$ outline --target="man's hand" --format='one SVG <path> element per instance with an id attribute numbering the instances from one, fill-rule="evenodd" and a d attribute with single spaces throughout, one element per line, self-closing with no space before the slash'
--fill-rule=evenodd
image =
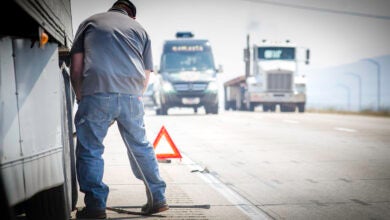
<path id="1" fill-rule="evenodd" d="M 151 71 L 149 70 L 145 70 L 145 77 L 144 86 L 142 92 L 143 95 L 146 90 L 149 82 L 149 80 Z"/>
<path id="2" fill-rule="evenodd" d="M 71 61 L 70 70 L 70 74 L 71 78 L 72 86 L 76 95 L 77 104 L 81 99 L 81 88 L 83 77 L 84 59 L 84 53 L 74 53 L 76 54 L 72 54 Z"/>

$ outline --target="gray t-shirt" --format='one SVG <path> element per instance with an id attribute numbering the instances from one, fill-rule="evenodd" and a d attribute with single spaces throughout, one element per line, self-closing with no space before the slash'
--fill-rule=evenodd
<path id="1" fill-rule="evenodd" d="M 71 51 L 71 54 L 82 52 L 84 53 L 84 65 L 82 89 L 81 90 L 82 95 L 90 95 L 96 93 L 108 93 L 110 92 L 140 95 L 144 86 L 145 74 L 144 70 L 153 70 L 153 66 L 151 46 L 151 42 L 147 33 L 143 27 L 136 21 L 120 11 L 109 11 L 103 13 L 97 14 L 90 17 L 80 24 L 75 37 Z"/>

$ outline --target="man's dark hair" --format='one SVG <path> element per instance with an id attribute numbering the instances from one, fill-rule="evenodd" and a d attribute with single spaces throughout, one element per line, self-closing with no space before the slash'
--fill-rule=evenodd
<path id="1" fill-rule="evenodd" d="M 113 5 L 112 7 L 114 8 L 118 8 L 118 7 L 123 9 L 127 12 L 129 16 L 135 18 L 136 16 L 136 8 L 135 6 L 131 1 L 127 0 L 117 0 Z"/>

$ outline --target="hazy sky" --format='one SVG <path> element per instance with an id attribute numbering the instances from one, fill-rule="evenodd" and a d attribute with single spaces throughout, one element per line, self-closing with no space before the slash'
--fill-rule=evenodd
<path id="1" fill-rule="evenodd" d="M 253 42 L 263 39 L 278 40 L 288 39 L 302 47 L 307 47 L 311 49 L 311 63 L 308 67 L 302 64 L 301 69 L 307 70 L 339 65 L 354 62 L 363 58 L 379 56 L 390 54 L 390 1 L 386 0 L 283 0 L 199 0 L 195 1 L 185 0 L 132 0 L 137 7 L 137 19 L 149 33 L 152 39 L 154 61 L 158 66 L 163 40 L 172 39 L 177 31 L 193 31 L 196 37 L 209 39 L 214 48 L 216 63 L 223 65 L 225 73 L 229 76 L 243 74 L 244 69 L 243 56 L 242 58 L 247 33 L 251 34 Z M 75 31 L 82 20 L 95 13 L 107 11 L 115 0 L 72 0 L 73 27 Z"/>

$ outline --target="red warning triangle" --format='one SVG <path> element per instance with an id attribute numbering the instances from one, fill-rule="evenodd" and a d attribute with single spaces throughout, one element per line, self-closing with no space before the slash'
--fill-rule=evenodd
<path id="1" fill-rule="evenodd" d="M 179 151 L 175 145 L 167 131 L 164 126 L 162 126 L 153 144 L 157 159 L 177 158 L 182 158 L 182 157 Z M 158 145 L 160 146 L 157 150 Z M 168 148 L 168 152 L 166 152 L 167 150 Z"/>

